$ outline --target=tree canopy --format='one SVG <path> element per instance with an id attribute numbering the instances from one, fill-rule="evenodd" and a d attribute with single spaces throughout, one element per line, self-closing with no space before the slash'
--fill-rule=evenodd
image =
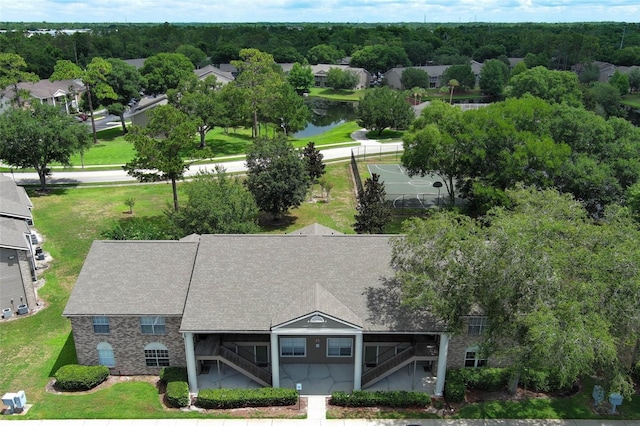
<path id="1" fill-rule="evenodd" d="M 498 363 L 506 361 L 512 368 L 514 382 L 527 369 L 549 371 L 561 385 L 571 385 L 579 376 L 605 371 L 609 377 L 610 390 L 629 396 L 633 390 L 621 359 L 640 339 L 640 309 L 639 250 L 634 242 L 640 237 L 637 227 L 626 215 L 612 215 L 607 222 L 594 223 L 589 220 L 583 207 L 569 196 L 552 190 L 540 191 L 530 188 L 507 191 L 513 207 L 491 211 L 483 223 L 449 212 L 435 213 L 431 219 L 411 219 L 404 228 L 405 235 L 394 240 L 392 262 L 406 304 L 429 311 L 446 322 L 449 332 L 462 333 L 462 319 L 473 313 L 488 317 L 488 329 L 482 340 L 481 351 Z"/>
<path id="2" fill-rule="evenodd" d="M 356 207 L 357 213 L 355 216 L 354 230 L 359 234 L 382 234 L 386 225 L 391 221 L 392 215 L 392 210 L 390 205 L 386 198 L 386 192 L 384 187 L 384 183 L 379 180 L 379 175 L 374 173 L 371 177 L 366 179 L 363 186 L 363 190 L 358 194 L 358 201 Z"/>
<path id="3" fill-rule="evenodd" d="M 8 53 L 0 52 L 0 97 L 3 97 L 9 87 L 13 92 L 12 102 L 15 102 L 18 107 L 22 107 L 22 98 L 28 94 L 19 91 L 18 84 L 22 82 L 35 82 L 39 81 L 39 77 L 34 73 L 26 71 L 27 65 L 25 61 L 21 56 L 14 53 Z"/>
<path id="4" fill-rule="evenodd" d="M 30 109 L 13 108 L 0 115 L 0 159 L 10 166 L 24 169 L 31 168 L 35 169 L 39 177 L 41 190 L 46 191 L 46 179 L 50 172 L 50 164 L 56 162 L 69 167 L 71 155 L 86 150 L 91 144 L 90 136 L 85 125 L 78 122 L 59 107 L 36 103 Z"/>
<path id="5" fill-rule="evenodd" d="M 359 103 L 357 111 L 358 117 L 357 124 L 381 135 L 383 130 L 387 128 L 404 129 L 408 127 L 415 117 L 412 107 L 405 97 L 403 92 L 393 90 L 388 87 L 381 87 L 366 91 L 364 96 Z"/>
<path id="6" fill-rule="evenodd" d="M 246 162 L 248 170 L 245 184 L 254 197 L 258 206 L 262 211 L 272 214 L 275 221 L 290 208 L 299 206 L 305 199 L 307 191 L 311 183 L 305 162 L 298 151 L 291 144 L 284 135 L 278 134 L 273 139 L 266 137 L 257 138 L 247 152 Z"/>
<path id="7" fill-rule="evenodd" d="M 228 177 L 223 167 L 217 167 L 215 173 L 201 172 L 195 175 L 192 180 L 185 183 L 182 188 L 188 199 L 185 205 L 178 210 L 167 211 L 167 215 L 176 231 L 177 239 L 193 233 L 200 234 L 236 234 L 255 233 L 259 230 L 257 225 L 258 213 L 258 208 L 252 195 L 246 189 L 238 177 Z"/>
<path id="8" fill-rule="evenodd" d="M 143 66 L 140 70 L 140 74 L 144 77 L 144 87 L 146 95 L 159 95 L 167 93 L 168 90 L 177 88 L 182 81 L 190 79 L 194 76 L 193 71 L 195 67 L 188 57 L 180 53 L 159 53 L 146 59 Z"/>
<path id="9" fill-rule="evenodd" d="M 184 113 L 171 105 L 164 105 L 153 109 L 149 114 L 150 118 L 147 126 L 143 128 L 134 126 L 125 138 L 134 145 L 136 153 L 133 159 L 122 167 L 128 174 L 143 182 L 149 182 L 165 180 L 170 180 L 172 185 L 174 210 L 178 210 L 177 180 L 182 178 L 185 172 L 189 168 L 189 164 L 184 162 L 181 156 L 182 153 L 192 151 L 194 136 L 196 132 L 197 124 Z"/>

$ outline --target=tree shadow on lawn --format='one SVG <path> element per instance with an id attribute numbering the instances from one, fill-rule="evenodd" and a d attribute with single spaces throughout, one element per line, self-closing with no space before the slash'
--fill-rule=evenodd
<path id="1" fill-rule="evenodd" d="M 71 332 L 68 333 L 67 338 L 62 347 L 48 375 L 49 377 L 53 377 L 60 367 L 65 365 L 77 363 L 77 356 L 73 336 Z"/>
<path id="2" fill-rule="evenodd" d="M 258 219 L 258 224 L 260 228 L 267 232 L 274 231 L 284 231 L 296 222 L 297 217 L 287 213 L 284 214 L 277 219 L 274 220 L 273 215 L 269 213 L 261 212 Z"/>

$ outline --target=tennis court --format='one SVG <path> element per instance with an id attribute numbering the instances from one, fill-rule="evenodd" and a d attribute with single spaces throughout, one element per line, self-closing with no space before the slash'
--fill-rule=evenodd
<path id="1" fill-rule="evenodd" d="M 437 175 L 427 175 L 423 177 L 418 175 L 411 177 L 407 174 L 406 169 L 400 165 L 396 164 L 368 164 L 368 169 L 371 174 L 378 174 L 385 187 L 386 195 L 387 200 L 391 203 L 394 208 L 410 208 L 425 209 L 442 205 L 447 196 L 447 192 L 441 177 Z M 440 182 L 443 186 L 439 188 L 433 186 L 435 182 Z"/>

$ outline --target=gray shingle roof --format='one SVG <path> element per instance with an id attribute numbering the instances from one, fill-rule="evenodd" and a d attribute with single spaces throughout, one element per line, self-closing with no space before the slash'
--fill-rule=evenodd
<path id="1" fill-rule="evenodd" d="M 390 235 L 343 235 L 335 234 L 315 235 L 300 234 L 220 235 L 193 235 L 183 241 L 96 241 L 92 246 L 64 312 L 65 316 L 86 315 L 182 315 L 181 331 L 201 333 L 212 332 L 267 332 L 273 327 L 315 312 L 320 312 L 361 328 L 366 332 L 385 332 L 442 331 L 442 326 L 426 313 L 419 314 L 409 311 L 400 303 L 398 287 L 392 278 Z"/>
<path id="2" fill-rule="evenodd" d="M 90 315 L 112 315 L 116 316 L 139 315 L 162 315 L 169 316 L 182 314 L 198 244 L 193 242 L 163 241 L 95 241 L 92 245 L 63 314 L 67 316 Z"/>
<path id="3" fill-rule="evenodd" d="M 26 239 L 25 235 L 31 233 L 28 224 L 23 220 L 6 217 L 0 217 L 0 247 L 15 249 L 25 251 L 30 250 L 30 246 Z"/>
<path id="4" fill-rule="evenodd" d="M 30 210 L 32 204 L 28 196 L 23 188 L 16 185 L 15 181 L 10 177 L 0 174 L 0 216 L 11 217 L 26 220 L 32 219 L 32 214 Z"/>
<path id="5" fill-rule="evenodd" d="M 366 291 L 373 289 L 382 289 L 382 277 L 391 277 L 389 236 L 379 235 L 202 235 L 198 255 L 181 325 L 182 331 L 203 332 L 226 331 L 267 331 L 274 326 L 317 310 L 364 328 L 365 331 L 384 331 L 405 327 L 397 323 L 391 324 L 374 323 Z"/>

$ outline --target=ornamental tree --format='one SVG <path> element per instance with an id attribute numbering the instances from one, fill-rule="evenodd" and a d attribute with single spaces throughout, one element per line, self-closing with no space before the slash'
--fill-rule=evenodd
<path id="1" fill-rule="evenodd" d="M 24 169 L 29 168 L 35 169 L 39 177 L 41 191 L 46 191 L 46 179 L 50 174 L 50 164 L 56 162 L 70 167 L 70 159 L 72 155 L 86 150 L 91 143 L 90 137 L 86 127 L 58 107 L 36 103 L 29 109 L 11 109 L 0 115 L 0 159 L 10 166 Z"/>

